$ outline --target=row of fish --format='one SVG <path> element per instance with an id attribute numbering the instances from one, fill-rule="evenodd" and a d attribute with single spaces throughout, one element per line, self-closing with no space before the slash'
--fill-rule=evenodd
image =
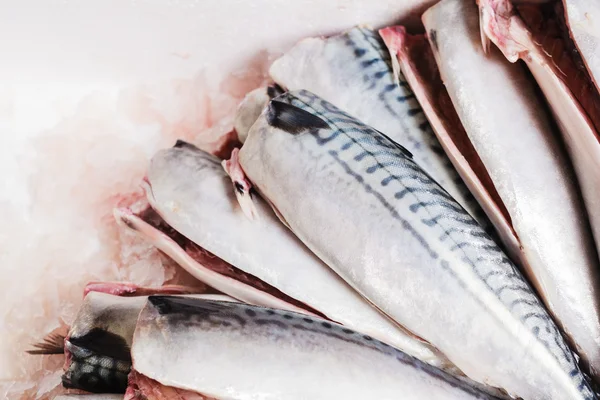
<path id="1" fill-rule="evenodd" d="M 164 252 L 216 294 L 197 293 L 188 288 L 133 289 L 113 284 L 92 286 L 65 341 L 65 386 L 96 392 L 126 392 L 125 399 L 203 398 L 210 399 L 430 398 L 435 399 L 597 399 L 593 389 L 600 381 L 600 283 L 598 198 L 600 186 L 600 152 L 596 44 L 600 43 L 600 29 L 592 22 L 600 15 L 597 6 L 582 0 L 519 2 L 479 0 L 479 6 L 469 0 L 444 0 L 422 15 L 427 35 L 410 35 L 401 25 L 376 31 L 361 26 L 334 37 L 305 39 L 272 64 L 270 74 L 275 84 L 250 93 L 241 105 L 234 125 L 243 146 L 233 151 L 229 160 L 221 160 L 183 141 L 153 156 L 144 185 L 150 208 L 136 215 L 127 209 L 115 209 L 115 218 Z M 63 345 L 56 337 L 40 348 L 47 352 Z M 536 81 L 521 64 L 509 63 L 522 58 Z"/>

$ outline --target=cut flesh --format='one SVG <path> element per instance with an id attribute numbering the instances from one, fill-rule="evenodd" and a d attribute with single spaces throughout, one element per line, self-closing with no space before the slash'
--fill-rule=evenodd
<path id="1" fill-rule="evenodd" d="M 234 185 L 217 160 L 193 146 L 180 142 L 175 147 L 161 151 L 152 160 L 148 175 L 150 185 L 147 189 L 148 200 L 172 230 L 219 258 L 309 307 L 317 314 L 377 338 L 398 348 L 405 352 L 434 365 L 455 370 L 454 366 L 435 348 L 398 325 L 365 300 L 331 269 L 323 263 L 284 226 L 266 203 L 257 194 L 250 191 L 237 160 L 237 152 L 232 153 L 233 159 L 225 163 L 234 180 Z M 253 220 L 248 219 L 236 201 L 242 195 L 246 200 L 243 204 L 251 204 L 256 215 Z M 236 181 L 241 176 L 242 181 Z"/>
<path id="2" fill-rule="evenodd" d="M 532 73 L 550 105 L 559 125 L 579 182 L 594 235 L 597 249 L 600 249 L 600 167 L 600 137 L 598 130 L 600 123 L 600 102 L 597 87 L 597 77 L 592 78 L 584 66 L 589 67 L 596 62 L 583 58 L 574 51 L 574 45 L 564 33 L 560 23 L 561 14 L 555 10 L 561 4 L 555 3 L 542 4 L 536 7 L 530 4 L 520 5 L 516 8 L 507 0 L 479 0 L 482 33 L 496 44 L 508 59 L 513 62 L 520 58 L 525 62 Z M 585 2 L 567 1 L 567 15 L 573 15 L 568 20 L 574 30 L 572 35 L 580 40 L 578 47 L 582 48 L 588 44 L 594 49 L 597 42 L 597 36 L 586 44 L 581 43 L 582 25 L 574 23 L 573 16 L 578 4 Z M 542 17 L 550 13 L 556 20 L 545 21 Z M 593 16 L 588 13 L 588 17 L 593 21 L 599 15 Z M 596 52 L 592 59 L 597 60 L 598 55 Z M 581 53 L 585 58 L 587 53 Z"/>
<path id="3" fill-rule="evenodd" d="M 139 234 L 174 260 L 193 276 L 208 285 L 232 297 L 249 304 L 266 305 L 310 314 L 319 313 L 253 276 L 242 271 L 190 241 L 172 229 L 155 213 L 148 209 L 145 219 L 137 216 L 127 209 L 115 209 L 115 218 Z"/>

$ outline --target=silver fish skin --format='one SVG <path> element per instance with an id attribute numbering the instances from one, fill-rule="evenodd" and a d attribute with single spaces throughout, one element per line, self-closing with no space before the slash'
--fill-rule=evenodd
<path id="1" fill-rule="evenodd" d="M 308 90 L 372 127 L 380 131 L 409 150 L 419 164 L 473 216 L 486 227 L 488 223 L 485 215 L 466 187 L 442 148 L 404 76 L 394 73 L 390 54 L 378 33 L 370 28 L 359 26 L 339 35 L 326 38 L 308 38 L 301 41 L 272 64 L 269 72 L 274 81 L 288 90 Z"/>
<path id="2" fill-rule="evenodd" d="M 399 323 L 437 347 L 462 371 L 473 380 L 504 389 L 510 394 L 528 399 L 591 399 L 595 397 L 558 329 L 532 290 L 512 263 L 466 211 L 426 173 L 418 166 L 408 151 L 310 92 L 294 91 L 275 98 L 252 128 L 239 156 L 241 164 L 248 177 L 269 200 L 296 235 L 324 261 L 362 294 Z"/>
<path id="3" fill-rule="evenodd" d="M 86 295 L 65 341 L 65 350 L 69 355 L 65 373 L 63 377 L 63 385 L 68 388 L 77 388 L 92 392 L 104 392 L 115 393 L 124 392 L 127 385 L 127 376 L 131 368 L 131 359 L 130 350 L 138 317 L 149 296 L 122 297 L 100 292 L 91 291 Z M 182 295 L 182 297 L 199 298 L 208 300 L 229 301 L 236 301 L 227 296 L 212 294 Z"/>
<path id="4" fill-rule="evenodd" d="M 494 398 L 467 385 L 456 378 L 399 351 L 373 338 L 326 320 L 287 311 L 248 305 L 157 296 L 151 296 L 141 313 L 135 333 L 132 354 L 136 371 L 164 385 L 197 392 L 207 396 L 226 399 L 249 400 L 342 399 L 424 399 L 490 399 Z"/>
<path id="5" fill-rule="evenodd" d="M 580 13 L 573 13 L 573 7 L 581 9 L 587 3 L 583 1 L 565 2 L 567 22 L 575 25 L 566 27 L 573 31 L 564 33 L 555 27 L 561 23 L 562 16 L 557 17 L 560 3 L 550 3 L 554 14 L 548 27 L 538 24 L 543 21 L 550 9 L 541 9 L 528 16 L 530 10 L 521 10 L 509 0 L 478 0 L 481 36 L 485 48 L 489 48 L 490 40 L 498 47 L 509 61 L 515 62 L 519 59 L 524 61 L 543 93 L 561 130 L 562 137 L 573 164 L 592 228 L 597 248 L 600 251 L 600 157 L 600 96 L 597 79 L 589 68 L 591 61 L 577 51 L 579 47 L 596 47 L 593 30 L 598 17 L 591 7 L 582 14 L 586 22 L 579 20 Z M 573 42 L 571 38 L 576 39 L 576 31 L 582 29 L 588 33 L 590 42 L 582 43 Z M 600 370 L 593 373 L 600 379 Z M 593 75 L 588 77 L 588 71 Z"/>
<path id="6" fill-rule="evenodd" d="M 446 88 L 469 138 L 477 151 L 510 215 L 512 224 L 520 243 L 524 270 L 548 308 L 579 354 L 595 373 L 600 372 L 600 266 L 590 226 L 571 163 L 560 141 L 560 134 L 552 125 L 551 118 L 522 65 L 510 64 L 494 46 L 486 56 L 479 43 L 479 13 L 476 5 L 457 0 L 444 0 L 424 13 L 423 20 Z"/>
<path id="7" fill-rule="evenodd" d="M 256 277 L 293 298 L 311 307 L 330 319 L 389 343 L 409 354 L 438 367 L 456 369 L 436 348 L 407 332 L 380 312 L 357 293 L 342 279 L 319 259 L 280 222 L 268 204 L 254 193 L 252 201 L 258 216 L 253 220 L 248 219 L 238 204 L 231 181 L 216 158 L 192 146 L 180 144 L 174 147 L 160 151 L 152 159 L 148 174 L 151 189 L 148 193 L 149 202 L 170 226 L 193 242 L 243 271 Z M 284 308 L 271 303 L 252 303 L 277 308 Z"/>

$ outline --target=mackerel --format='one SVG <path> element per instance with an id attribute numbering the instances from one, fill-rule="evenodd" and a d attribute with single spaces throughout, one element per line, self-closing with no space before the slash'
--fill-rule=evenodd
<path id="1" fill-rule="evenodd" d="M 511 223 L 520 247 L 520 259 L 525 273 L 537 290 L 545 304 L 585 363 L 596 375 L 600 370 L 600 266 L 587 216 L 572 167 L 550 115 L 522 66 L 509 63 L 496 48 L 491 49 L 486 56 L 479 43 L 478 7 L 460 0 L 444 0 L 424 13 L 423 19 L 440 72 L 449 95 L 470 140 L 477 151 L 496 188 L 502 203 L 508 211 Z"/>
<path id="2" fill-rule="evenodd" d="M 446 190 L 481 223 L 487 227 L 486 217 L 473 198 L 445 154 L 412 91 L 402 74 L 394 74 L 392 61 L 383 41 L 376 31 L 360 26 L 339 35 L 326 38 L 308 38 L 301 41 L 271 65 L 270 75 L 276 83 L 289 90 L 308 90 L 383 133 L 410 151 L 418 163 Z"/>
<path id="3" fill-rule="evenodd" d="M 73 324 L 64 340 L 64 351 L 66 356 L 65 369 L 62 379 L 63 387 L 82 389 L 90 392 L 111 393 L 124 393 L 127 386 L 127 377 L 131 368 L 131 347 L 135 328 L 139 314 L 149 296 L 122 297 L 94 291 L 87 294 Z M 222 301 L 236 301 L 227 296 L 211 294 L 203 295 L 184 295 L 187 296 Z M 161 293 L 160 288 L 155 293 Z"/>
<path id="4" fill-rule="evenodd" d="M 190 241 L 247 274 L 305 305 L 320 315 L 389 343 L 407 353 L 439 367 L 455 368 L 437 349 L 406 331 L 380 312 L 357 293 L 342 279 L 320 260 L 281 223 L 270 207 L 259 196 L 243 190 L 243 183 L 237 182 L 234 189 L 219 160 L 191 145 L 180 141 L 175 147 L 161 151 L 153 157 L 148 173 L 149 185 L 147 191 L 149 202 L 169 226 Z M 250 198 L 254 208 L 255 220 L 248 219 L 236 201 L 236 195 L 240 195 L 244 198 Z M 245 299 L 247 303 L 293 309 L 277 303 Z M 220 285 L 218 289 L 240 299 L 239 291 L 233 292 Z M 194 274 L 194 268 L 185 267 Z M 137 231 L 143 231 L 138 223 Z"/>
<path id="5" fill-rule="evenodd" d="M 510 0 L 478 0 L 480 11 L 480 29 L 484 48 L 488 49 L 490 40 L 500 49 L 509 61 L 523 60 L 533 75 L 545 96 L 561 129 L 562 135 L 577 175 L 593 231 L 597 249 L 600 250 L 600 167 L 600 93 L 598 89 L 598 44 L 600 40 L 600 8 L 595 1 L 576 0 L 554 1 L 544 1 L 539 4 L 521 3 L 513 5 Z"/>
<path id="6" fill-rule="evenodd" d="M 135 371 L 163 385 L 221 399 L 302 400 L 336 399 L 361 400 L 369 398 L 381 400 L 396 399 L 490 399 L 494 398 L 435 368 L 403 353 L 376 339 L 335 323 L 301 314 L 268 308 L 230 303 L 158 296 L 151 296 L 142 311 L 135 332 L 132 353 Z"/>
<path id="7" fill-rule="evenodd" d="M 509 394 L 529 399 L 591 399 L 595 397 L 558 329 L 532 290 L 512 263 L 472 217 L 414 161 L 409 151 L 308 91 L 293 91 L 275 98 L 253 126 L 239 154 L 241 165 L 250 180 L 269 200 L 294 233 L 316 254 L 358 291 L 403 326 L 436 346 L 462 371 L 473 380 L 505 389 Z"/>
<path id="8" fill-rule="evenodd" d="M 441 79 L 432 50 L 425 35 L 409 35 L 403 26 L 392 26 L 379 30 L 380 34 L 395 60 L 394 67 L 395 73 L 402 73 L 414 92 L 444 150 L 467 186 L 485 211 L 504 245 L 506 251 L 512 260 L 517 261 L 522 265 L 520 244 L 512 225 L 511 217 L 501 200 L 497 190 L 486 168 L 464 129 Z"/>

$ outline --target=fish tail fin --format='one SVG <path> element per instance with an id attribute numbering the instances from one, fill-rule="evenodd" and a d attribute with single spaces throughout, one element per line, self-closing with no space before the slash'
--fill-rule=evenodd
<path id="1" fill-rule="evenodd" d="M 26 353 L 33 355 L 41 355 L 60 354 L 64 354 L 64 343 L 66 335 L 66 331 L 65 333 L 55 330 L 44 337 L 42 341 L 34 344 L 31 346 L 35 348 L 27 351 L 26 349 Z"/>

